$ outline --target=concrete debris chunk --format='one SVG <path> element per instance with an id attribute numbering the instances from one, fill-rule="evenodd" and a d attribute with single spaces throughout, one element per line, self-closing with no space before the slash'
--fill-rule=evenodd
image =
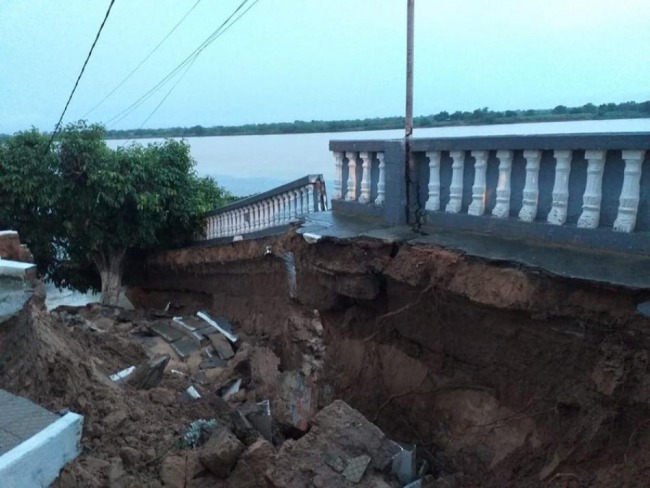
<path id="1" fill-rule="evenodd" d="M 226 362 L 222 359 L 216 356 L 212 356 L 203 360 L 199 365 L 199 369 L 206 369 L 223 368 L 226 366 Z"/>
<path id="2" fill-rule="evenodd" d="M 199 453 L 199 459 L 202 464 L 218 478 L 226 478 L 236 464 L 239 457 L 245 449 L 245 447 L 232 432 L 225 428 L 221 428 L 212 434 L 209 440 L 201 449 Z"/>
<path id="3" fill-rule="evenodd" d="M 351 482 L 356 484 L 360 482 L 363 477 L 367 468 L 371 461 L 370 456 L 366 455 L 362 455 L 357 457 L 350 459 L 347 465 L 342 474 L 345 478 Z"/>
<path id="4" fill-rule="evenodd" d="M 112 375 L 110 375 L 110 379 L 115 382 L 119 382 L 123 381 L 135 371 L 135 366 L 131 366 L 129 367 L 124 369 Z"/>
<path id="5" fill-rule="evenodd" d="M 226 400 L 233 395 L 239 391 L 241 386 L 241 378 L 230 381 L 223 388 L 219 390 L 218 394 L 225 400 Z"/>
<path id="6" fill-rule="evenodd" d="M 169 324 L 169 321 L 159 320 L 148 326 L 150 330 L 161 337 L 166 341 L 170 343 L 182 339 L 184 336 L 183 332 Z"/>
<path id="7" fill-rule="evenodd" d="M 162 355 L 152 359 L 137 367 L 133 373 L 126 380 L 127 384 L 137 389 L 150 389 L 158 386 L 163 377 L 164 371 L 170 360 L 170 355 Z"/>
<path id="8" fill-rule="evenodd" d="M 217 354 L 221 359 L 226 360 L 230 359 L 234 356 L 234 352 L 232 347 L 226 336 L 220 333 L 214 333 L 207 336 Z"/>
<path id="9" fill-rule="evenodd" d="M 185 391 L 183 395 L 186 395 L 189 399 L 196 400 L 200 399 L 202 397 L 201 396 L 194 386 L 190 385 Z"/>
<path id="10" fill-rule="evenodd" d="M 391 471 L 403 485 L 410 483 L 415 479 L 417 474 L 416 469 L 416 451 L 414 446 L 400 446 L 401 450 L 393 457 Z"/>
<path id="11" fill-rule="evenodd" d="M 260 437 L 260 433 L 256 430 L 243 413 L 239 410 L 232 410 L 230 416 L 233 426 L 233 433 L 246 445 L 250 445 Z"/>
<path id="12" fill-rule="evenodd" d="M 270 402 L 268 399 L 254 405 L 246 415 L 247 418 L 257 430 L 267 441 L 272 442 L 272 430 L 273 422 L 271 414 Z"/>
<path id="13" fill-rule="evenodd" d="M 196 315 L 205 321 L 228 338 L 231 342 L 236 343 L 239 338 L 233 333 L 232 326 L 228 320 L 222 317 L 214 319 L 210 316 L 204 311 L 199 311 Z"/>
<path id="14" fill-rule="evenodd" d="M 182 359 L 186 359 L 187 358 L 194 353 L 200 351 L 199 347 L 193 339 L 189 338 L 184 338 L 170 344 L 175 353 Z"/>

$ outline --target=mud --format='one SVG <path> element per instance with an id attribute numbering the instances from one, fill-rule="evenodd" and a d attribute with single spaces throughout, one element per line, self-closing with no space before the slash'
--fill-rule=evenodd
<path id="1" fill-rule="evenodd" d="M 648 368 L 649 320 L 635 315 L 635 305 L 647 299 L 647 293 L 557 278 L 535 270 L 498 265 L 439 248 L 392 244 L 369 240 L 305 242 L 300 236 L 288 235 L 281 238 L 162 253 L 149 260 L 142 275 L 132 283 L 130 298 L 142 307 L 161 307 L 170 300 L 183 312 L 204 308 L 230 316 L 241 330 L 270 348 L 280 359 L 280 370 L 302 367 L 305 353 L 310 347 L 312 320 L 317 316 L 323 329 L 323 374 L 318 377 L 319 408 L 336 398 L 344 399 L 396 440 L 417 444 L 421 456 L 428 461 L 435 476 L 453 475 L 458 487 L 530 487 L 545 486 L 638 487 L 650 485 L 650 372 Z M 292 252 L 297 268 L 297 294 L 291 297 L 282 255 Z M 274 256 L 263 257 L 267 245 L 272 246 Z"/>

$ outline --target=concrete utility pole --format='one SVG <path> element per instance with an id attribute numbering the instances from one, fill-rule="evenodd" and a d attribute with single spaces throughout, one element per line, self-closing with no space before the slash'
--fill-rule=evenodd
<path id="1" fill-rule="evenodd" d="M 419 218 L 418 205 L 419 207 L 418 186 L 415 178 L 416 172 L 416 165 L 411 152 L 410 143 L 413 130 L 413 68 L 414 46 L 414 0 L 407 0 L 407 37 L 406 96 L 405 119 L 405 139 L 404 143 L 405 153 L 404 157 L 405 165 L 406 196 L 407 202 L 406 216 L 407 222 L 413 224 L 415 229 L 419 227 Z"/>
<path id="2" fill-rule="evenodd" d="M 414 0 L 407 0 L 407 49 L 406 84 L 406 98 L 405 121 L 405 136 L 408 140 L 411 136 L 413 131 L 413 65 L 414 43 Z"/>

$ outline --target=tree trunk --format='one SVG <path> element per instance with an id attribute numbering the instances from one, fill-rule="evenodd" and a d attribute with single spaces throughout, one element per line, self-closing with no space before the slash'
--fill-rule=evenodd
<path id="1" fill-rule="evenodd" d="M 123 268 L 123 262 L 126 250 L 121 250 L 112 252 L 108 255 L 102 255 L 95 259 L 95 263 L 99 272 L 101 280 L 101 303 L 104 305 L 117 305 L 118 303 L 121 287 Z"/>

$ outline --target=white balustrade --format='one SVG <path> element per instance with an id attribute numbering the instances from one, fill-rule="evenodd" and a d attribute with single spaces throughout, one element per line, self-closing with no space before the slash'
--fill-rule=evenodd
<path id="1" fill-rule="evenodd" d="M 470 151 L 475 160 L 474 171 L 474 182 L 472 188 L 472 202 L 468 209 L 468 214 L 476 216 L 482 216 L 485 212 L 486 190 L 486 171 L 487 167 L 488 151 L 477 151 Z"/>
<path id="2" fill-rule="evenodd" d="M 646 151 L 636 150 L 623 150 L 622 155 L 625 162 L 624 178 L 619 203 L 618 214 L 613 227 L 615 231 L 622 232 L 631 232 L 635 229 L 639 204 L 640 192 L 641 169 Z"/>
<path id="3" fill-rule="evenodd" d="M 374 204 L 378 206 L 384 205 L 386 196 L 386 169 L 385 156 L 383 152 L 360 151 L 362 152 L 351 151 L 343 152 L 334 150 L 335 166 L 334 195 L 332 200 L 342 200 L 364 204 Z M 373 182 L 373 165 L 376 161 L 378 168 L 377 179 Z M 361 182 L 357 178 L 357 167 L 361 163 Z M 347 181 L 343 178 L 345 164 L 347 164 Z M 372 200 L 373 189 L 376 189 L 376 198 Z M 318 205 L 320 209 L 321 204 L 319 199 Z M 359 193 L 357 187 L 361 188 Z"/>
<path id="4" fill-rule="evenodd" d="M 451 151 L 450 156 L 452 159 L 452 178 L 450 188 L 450 194 L 449 201 L 446 207 L 445 211 L 449 213 L 459 213 L 462 205 L 463 185 L 464 162 L 465 156 L 464 151 Z"/>
<path id="5" fill-rule="evenodd" d="M 589 150 L 585 152 L 585 157 L 588 162 L 586 187 L 583 197 L 583 211 L 577 223 L 577 227 L 588 228 L 596 228 L 599 226 L 602 195 L 602 182 L 604 171 L 606 152 L 601 150 Z"/>

